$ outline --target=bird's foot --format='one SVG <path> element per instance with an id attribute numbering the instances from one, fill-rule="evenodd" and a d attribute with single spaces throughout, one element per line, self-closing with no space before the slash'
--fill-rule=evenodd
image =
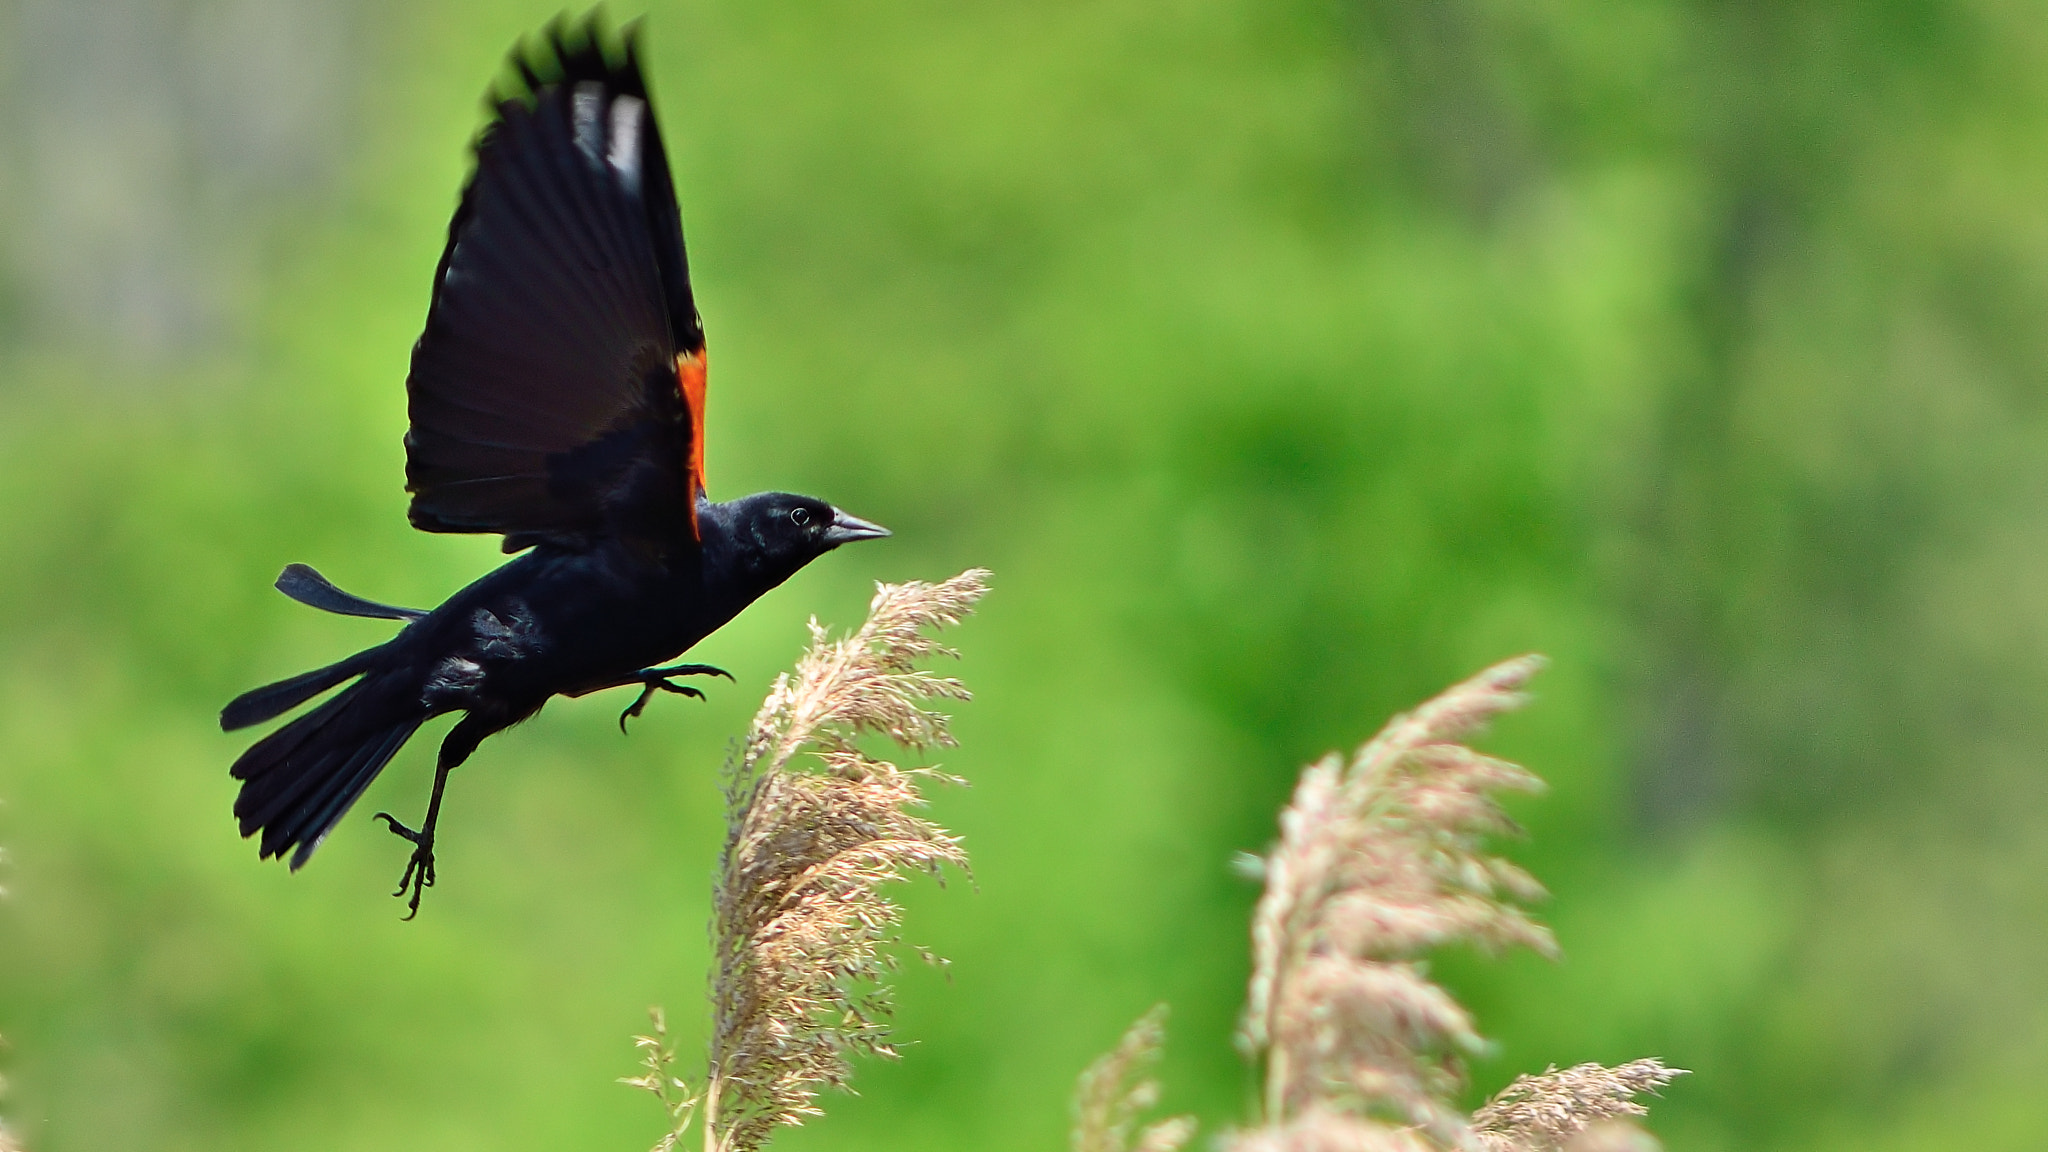
<path id="1" fill-rule="evenodd" d="M 402 919 L 408 921 L 414 919 L 418 912 L 425 887 L 433 886 L 435 882 L 434 838 L 431 829 L 416 831 L 409 828 L 387 812 L 377 812 L 374 818 L 386 821 L 391 832 L 415 845 L 393 897 L 404 897 L 410 892 L 407 914 Z"/>
<path id="2" fill-rule="evenodd" d="M 727 670 L 711 665 L 690 663 L 644 669 L 639 676 L 721 676 L 731 681 L 735 678 Z"/>
<path id="3" fill-rule="evenodd" d="M 705 698 L 702 692 L 694 687 L 676 684 L 665 678 L 657 677 L 643 681 L 644 686 L 634 703 L 620 714 L 619 723 L 622 733 L 627 732 L 627 719 L 639 717 L 650 699 L 659 690 L 683 695 L 701 700 Z"/>
<path id="4" fill-rule="evenodd" d="M 642 691 L 631 706 L 621 713 L 619 723 L 622 733 L 627 732 L 627 720 L 641 715 L 648 702 L 658 690 L 704 700 L 704 694 L 694 687 L 673 683 L 671 676 L 717 675 L 732 680 L 731 674 L 725 670 L 714 666 L 698 664 L 683 664 L 672 666 L 646 669 L 636 674 L 636 679 L 643 684 Z"/>

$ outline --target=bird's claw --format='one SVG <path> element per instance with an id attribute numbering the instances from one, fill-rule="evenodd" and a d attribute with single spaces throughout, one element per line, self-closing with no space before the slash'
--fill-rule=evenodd
<path id="1" fill-rule="evenodd" d="M 396 835 L 418 845 L 422 835 L 405 825 L 388 812 L 380 811 L 374 814 L 373 819 L 380 819 L 386 821 L 390 831 Z"/>
<path id="2" fill-rule="evenodd" d="M 659 676 L 688 676 L 703 675 L 723 677 L 731 681 L 735 679 L 729 671 L 715 666 L 700 664 L 681 664 L 670 666 L 646 669 L 644 674 Z"/>
<path id="3" fill-rule="evenodd" d="M 714 666 L 695 664 L 685 664 L 659 668 L 650 668 L 639 674 L 643 689 L 632 705 L 620 714 L 619 723 L 622 733 L 627 732 L 627 720 L 641 716 L 648 702 L 658 690 L 704 700 L 704 694 L 694 687 L 674 683 L 669 676 L 716 675 L 732 680 L 732 675 L 725 670 Z"/>
<path id="4" fill-rule="evenodd" d="M 411 829 L 386 812 L 377 812 L 374 818 L 386 821 L 391 832 L 415 845 L 393 897 L 403 897 L 411 893 L 407 913 L 401 920 L 409 921 L 416 918 L 425 888 L 435 885 L 435 864 L 432 836 Z"/>

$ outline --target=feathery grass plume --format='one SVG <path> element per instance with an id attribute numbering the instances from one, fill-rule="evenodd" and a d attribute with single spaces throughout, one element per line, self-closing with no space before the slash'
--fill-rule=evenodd
<path id="1" fill-rule="evenodd" d="M 1641 1059 L 1611 1068 L 1588 1062 L 1559 1072 L 1554 1066 L 1538 1076 L 1521 1076 L 1489 1100 L 1472 1117 L 1472 1132 L 1484 1152 L 1559 1152 L 1599 1121 L 1646 1115 L 1648 1109 L 1635 1098 L 1645 1094 L 1655 1095 L 1658 1089 L 1686 1072 L 1667 1067 L 1658 1059 Z M 1629 1147 L 1627 1131 L 1606 1128 L 1589 1138 L 1596 1144 L 1603 1139 L 1622 1141 L 1615 1147 Z M 1621 1133 L 1608 1138 L 1609 1131 Z"/>
<path id="2" fill-rule="evenodd" d="M 1648 1058 L 1610 1069 L 1591 1064 L 1519 1078 L 1468 1120 L 1450 1100 L 1461 1081 L 1460 1055 L 1483 1047 L 1469 1014 L 1444 990 L 1426 979 L 1417 957 L 1429 948 L 1459 940 L 1492 949 L 1520 944 L 1554 956 L 1550 932 L 1515 905 L 1544 895 L 1532 876 L 1483 850 L 1487 837 L 1516 830 L 1492 796 L 1502 790 L 1537 791 L 1543 782 L 1517 765 L 1479 755 L 1460 742 L 1490 719 L 1525 702 L 1519 690 L 1544 662 L 1532 654 L 1501 663 L 1392 721 L 1348 761 L 1335 753 L 1307 768 L 1280 819 L 1281 840 L 1266 858 L 1246 860 L 1265 885 L 1252 925 L 1254 969 L 1238 1040 L 1248 1056 L 1264 1060 L 1263 1124 L 1221 1140 L 1225 1152 L 1657 1152 L 1657 1141 L 1623 1118 L 1646 1114 L 1638 1099 L 1685 1073 Z M 1123 1152 L 1137 1114 L 1157 1099 L 1157 1085 L 1146 1076 L 1161 1041 L 1164 1005 L 1135 1024 L 1118 1047 L 1083 1074 L 1076 1105 L 1075 1152 Z"/>
<path id="3" fill-rule="evenodd" d="M 619 1082 L 649 1092 L 660 1102 L 670 1119 L 670 1130 L 653 1147 L 652 1152 L 673 1152 L 685 1134 L 700 1101 L 699 1095 L 691 1091 L 687 1082 L 676 1074 L 678 1059 L 674 1045 L 669 1041 L 663 1008 L 653 1007 L 649 1010 L 653 1034 L 636 1036 L 633 1042 L 643 1053 L 641 1064 L 646 1071 L 638 1076 L 620 1078 Z M 9 1152 L 4 1145 L 0 1145 L 0 1152 Z"/>
<path id="4" fill-rule="evenodd" d="M 903 769 L 865 754 L 855 742 L 863 734 L 882 735 L 913 751 L 951 745 L 946 716 L 925 702 L 969 698 L 961 683 L 917 668 L 919 660 L 949 652 L 926 634 L 960 621 L 987 591 L 987 572 L 976 568 L 939 584 L 879 585 L 866 622 L 852 635 L 834 641 L 813 619 L 811 644 L 792 674 L 778 676 L 727 779 L 728 832 L 715 891 L 713 1025 L 702 1107 L 706 1152 L 752 1152 L 777 1128 L 820 1113 L 814 1098 L 825 1086 L 845 1086 L 853 1054 L 895 1055 L 887 1040 L 889 946 L 901 913 L 881 888 L 913 871 L 937 875 L 944 866 L 967 866 L 958 838 L 908 810 L 923 804 L 918 780 L 938 775 L 926 768 Z M 806 767 L 793 762 L 805 750 L 816 759 Z"/>
<path id="5" fill-rule="evenodd" d="M 1541 657 L 1523 656 L 1487 670 L 1390 723 L 1347 762 L 1335 753 L 1306 769 L 1280 820 L 1281 840 L 1261 865 L 1266 885 L 1253 922 L 1254 969 L 1239 1041 L 1249 1055 L 1265 1059 L 1265 1124 L 1285 1128 L 1314 1109 L 1382 1116 L 1452 1148 L 1465 1143 L 1466 1119 L 1447 1102 L 1462 1076 L 1458 1056 L 1483 1047 L 1469 1014 L 1414 963 L 1423 950 L 1456 940 L 1492 947 L 1522 944 L 1551 955 L 1555 949 L 1550 933 L 1509 901 L 1538 899 L 1543 891 L 1530 875 L 1482 849 L 1485 837 L 1515 830 L 1491 795 L 1499 790 L 1538 791 L 1541 780 L 1516 765 L 1480 755 L 1458 742 L 1494 716 L 1525 702 L 1518 690 L 1542 665 Z"/>
<path id="6" fill-rule="evenodd" d="M 1176 1116 L 1138 1129 L 1135 1145 L 1130 1141 L 1140 1116 L 1158 1103 L 1159 1083 L 1150 1075 L 1158 1061 L 1164 1041 L 1167 1006 L 1160 1003 L 1129 1027 L 1114 1049 L 1096 1060 L 1083 1072 L 1076 1087 L 1071 1152 L 1176 1152 L 1193 1136 L 1196 1125 L 1192 1116 Z"/>

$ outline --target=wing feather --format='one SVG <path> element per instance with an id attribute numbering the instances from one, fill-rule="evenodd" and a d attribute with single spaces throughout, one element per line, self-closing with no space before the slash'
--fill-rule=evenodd
<path id="1" fill-rule="evenodd" d="M 409 377 L 408 486 L 413 524 L 428 531 L 504 533 L 508 550 L 543 541 L 572 547 L 603 536 L 625 536 L 660 547 L 695 542 L 695 503 L 702 490 L 703 345 L 669 173 L 629 30 L 620 49 L 610 51 L 594 19 L 579 28 L 552 27 L 540 46 L 514 53 L 522 87 L 497 99 L 494 117 L 477 140 L 475 169 L 454 219 Z"/>

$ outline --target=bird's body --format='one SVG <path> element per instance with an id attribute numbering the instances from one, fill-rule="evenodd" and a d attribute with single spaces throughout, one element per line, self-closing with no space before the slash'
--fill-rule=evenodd
<path id="1" fill-rule="evenodd" d="M 290 854 L 297 869 L 418 726 L 441 714 L 464 713 L 443 743 L 427 817 L 417 832 L 380 813 L 415 849 L 399 891 L 412 891 L 411 910 L 433 878 L 433 837 L 447 775 L 488 736 L 534 715 L 551 697 L 637 684 L 642 692 L 621 723 L 658 691 L 700 695 L 674 677 L 724 673 L 698 664 L 662 668 L 826 550 L 887 532 L 816 499 L 774 492 L 714 503 L 703 489 L 704 349 L 669 174 L 630 40 L 609 52 L 594 21 L 579 29 L 553 28 L 539 47 L 513 54 L 524 85 L 496 102 L 496 117 L 477 143 L 477 168 L 457 211 L 409 378 L 408 475 L 413 524 L 431 532 L 500 532 L 516 557 L 425 613 L 355 598 L 300 564 L 287 568 L 277 586 L 295 599 L 332 612 L 407 621 L 395 638 L 328 667 L 246 693 L 222 711 L 224 729 L 264 722 L 339 686 L 343 690 L 252 746 L 232 768 L 244 783 L 235 808 L 244 835 L 260 834 L 263 857 Z"/>
<path id="2" fill-rule="evenodd" d="M 575 696 L 632 682 L 638 671 L 678 656 L 733 618 L 754 599 L 795 572 L 747 571 L 725 539 L 729 507 L 707 503 L 699 513 L 707 534 L 705 549 L 671 564 L 649 564 L 618 543 L 608 540 L 586 550 L 569 551 L 543 546 L 519 556 L 461 590 L 392 641 L 431 656 L 418 664 L 423 692 L 468 711 L 510 716 L 507 725 L 527 717 L 551 695 Z"/>

